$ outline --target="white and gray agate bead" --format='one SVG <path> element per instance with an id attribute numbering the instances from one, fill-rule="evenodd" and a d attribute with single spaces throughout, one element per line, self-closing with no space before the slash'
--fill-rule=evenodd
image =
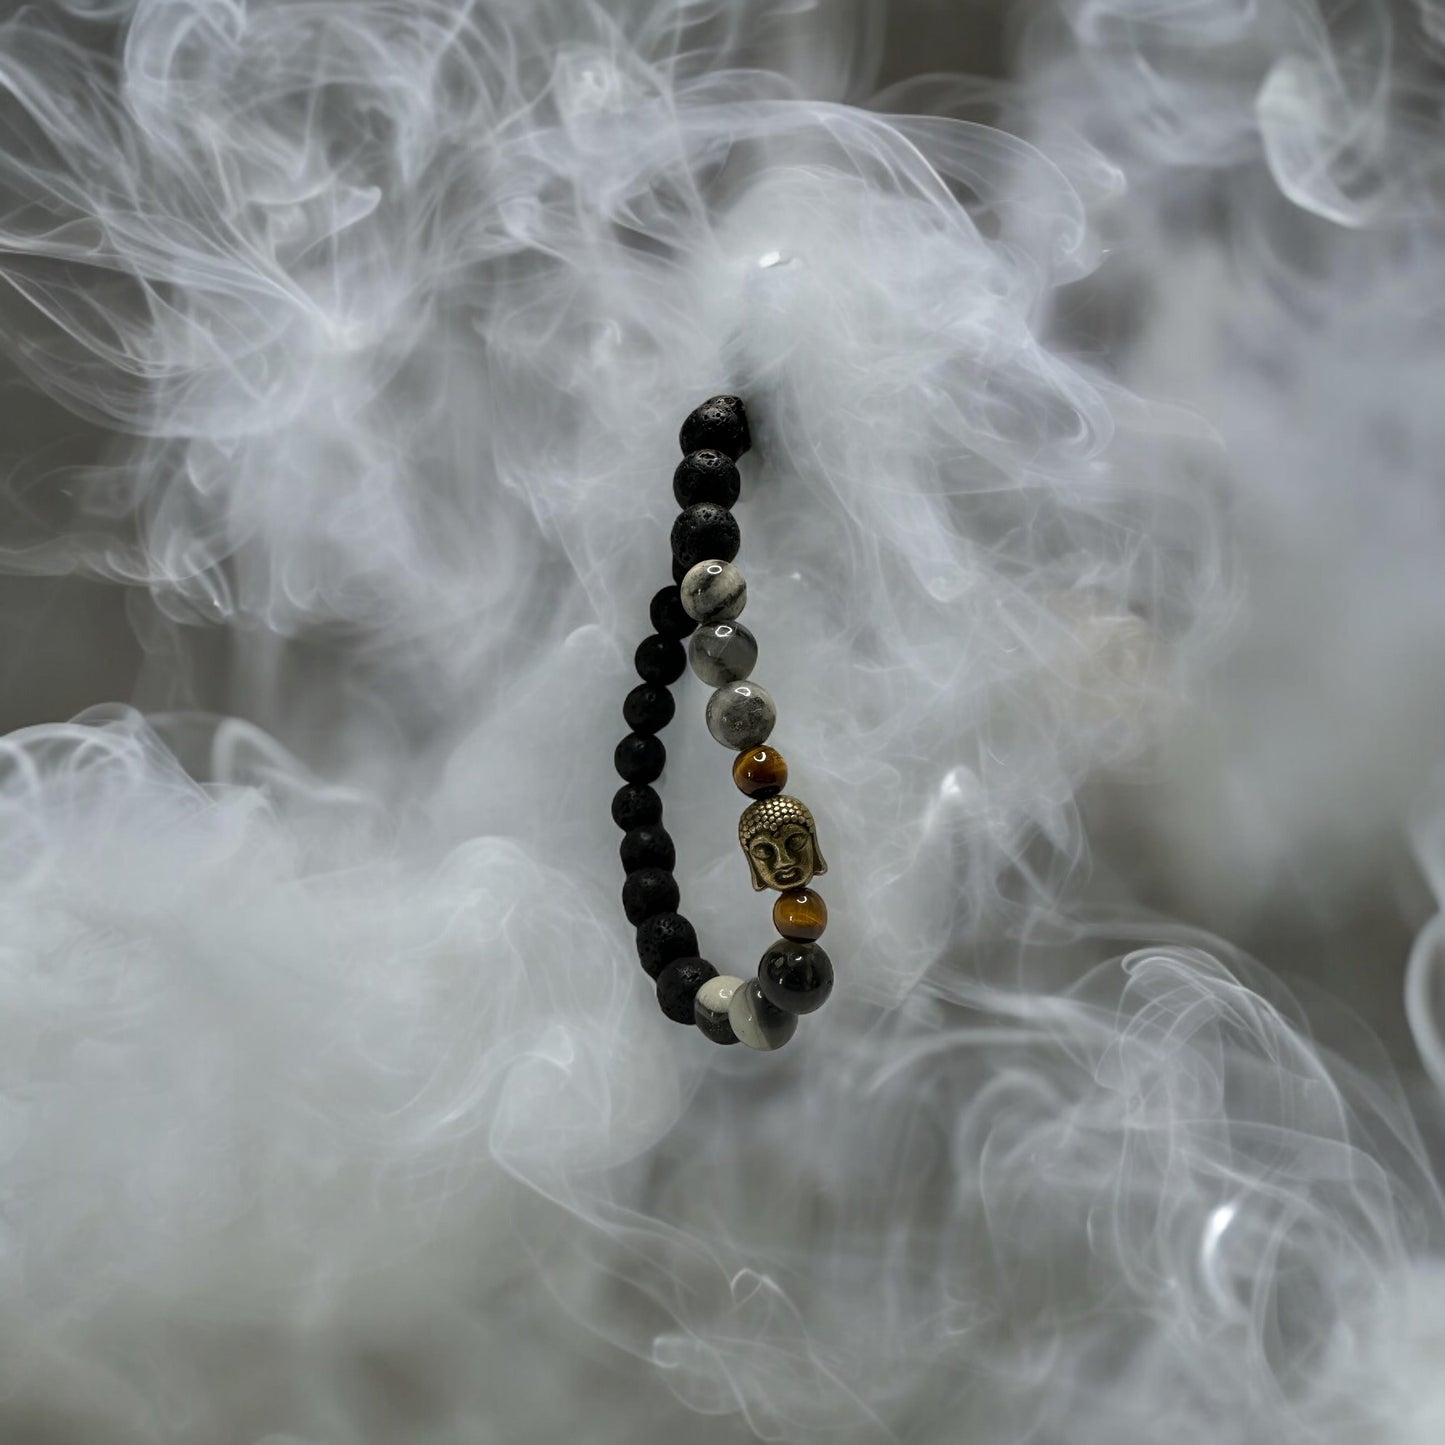
<path id="1" fill-rule="evenodd" d="M 723 746 L 739 751 L 760 746 L 770 735 L 776 722 L 776 709 L 772 698 L 766 690 L 753 681 L 739 681 L 718 688 L 709 699 L 704 717 L 711 736 Z"/>
<path id="2" fill-rule="evenodd" d="M 739 622 L 723 621 L 702 626 L 694 632 L 689 644 L 689 659 L 693 672 L 701 681 L 715 688 L 748 678 L 757 660 L 758 646 L 753 634 Z"/>
<path id="3" fill-rule="evenodd" d="M 747 588 L 742 572 L 731 562 L 714 559 L 699 562 L 688 570 L 679 584 L 681 603 L 688 616 L 703 624 L 729 620 L 738 617 L 746 606 Z"/>
<path id="4" fill-rule="evenodd" d="M 730 1023 L 729 1006 L 736 991 L 744 986 L 744 980 L 736 976 L 719 975 L 703 983 L 694 997 L 694 1021 L 700 1032 L 711 1041 L 723 1045 L 735 1044 L 738 1040 Z"/>
<path id="5" fill-rule="evenodd" d="M 768 1051 L 780 1048 L 791 1039 L 797 1028 L 797 1017 L 776 1007 L 762 992 L 757 978 L 734 990 L 729 1004 L 728 1019 L 734 1033 L 744 1045 L 759 1051 Z"/>

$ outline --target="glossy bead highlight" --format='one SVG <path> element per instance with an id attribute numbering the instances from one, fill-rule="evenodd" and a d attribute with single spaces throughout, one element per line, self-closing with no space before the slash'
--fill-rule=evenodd
<path id="1" fill-rule="evenodd" d="M 734 1032 L 744 1045 L 759 1051 L 768 1051 L 780 1048 L 792 1038 L 797 1028 L 797 1015 L 778 1008 L 762 993 L 758 979 L 752 979 L 735 991 L 729 1004 L 728 1018 Z"/>
<path id="2" fill-rule="evenodd" d="M 706 723 L 711 736 L 723 746 L 739 750 L 758 747 L 768 738 L 776 722 L 776 709 L 770 694 L 755 682 L 745 681 L 718 688 L 710 698 L 706 708 Z"/>
<path id="3" fill-rule="evenodd" d="M 814 941 L 822 935 L 827 925 L 827 910 L 825 902 L 817 892 L 808 888 L 799 888 L 780 894 L 773 907 L 773 923 L 779 934 L 785 939 Z"/>
<path id="4" fill-rule="evenodd" d="M 719 975 L 702 984 L 694 998 L 694 1021 L 700 1032 L 712 1042 L 722 1045 L 729 1045 L 740 1042 L 732 1028 L 729 1017 L 729 1006 L 734 993 L 744 986 L 744 979 L 729 975 Z"/>
<path id="5" fill-rule="evenodd" d="M 788 782 L 788 767 L 781 753 L 768 745 L 744 750 L 734 762 L 732 770 L 733 781 L 740 791 L 751 799 L 765 799 L 779 794 Z"/>
<path id="6" fill-rule="evenodd" d="M 712 623 L 734 619 L 744 610 L 747 599 L 747 585 L 742 573 L 732 562 L 712 557 L 696 564 L 687 571 L 679 585 L 680 605 L 695 623 Z"/>
<path id="7" fill-rule="evenodd" d="M 757 660 L 758 646 L 753 634 L 738 621 L 724 621 L 700 627 L 693 635 L 688 648 L 690 667 L 700 680 L 714 688 L 745 680 L 750 674 Z"/>
<path id="8" fill-rule="evenodd" d="M 834 987 L 834 971 L 828 953 L 817 943 L 801 940 L 779 939 L 764 954 L 759 965 L 758 982 L 763 995 L 774 1006 L 790 1015 L 812 1013 L 826 1002 Z"/>

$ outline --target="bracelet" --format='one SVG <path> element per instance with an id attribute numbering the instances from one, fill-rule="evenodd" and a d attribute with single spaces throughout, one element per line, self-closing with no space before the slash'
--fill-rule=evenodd
<path id="1" fill-rule="evenodd" d="M 746 605 L 747 583 L 733 562 L 741 539 L 732 510 L 742 488 L 737 461 L 752 445 L 743 402 L 733 395 L 708 399 L 687 417 L 678 436 L 684 456 L 673 477 L 673 491 L 681 510 L 671 529 L 674 581 L 653 596 L 649 615 L 654 632 L 637 646 L 634 663 L 641 681 L 627 696 L 622 710 L 630 732 L 617 746 L 613 761 L 624 782 L 612 801 L 612 819 L 625 832 L 619 849 L 626 877 L 621 895 L 643 968 L 655 982 L 659 1006 L 668 1019 L 696 1027 L 715 1044 L 743 1043 L 759 1051 L 781 1048 L 796 1032 L 798 1016 L 819 1009 L 833 989 L 832 961 L 817 941 L 827 924 L 824 900 L 808 884 L 826 869 L 812 813 L 801 801 L 783 793 L 789 773 L 782 755 L 767 743 L 777 717 L 771 695 L 750 677 L 759 650 L 752 633 L 737 620 Z M 658 734 L 675 716 L 670 687 L 688 667 L 713 690 L 704 713 L 712 738 L 737 753 L 731 772 L 736 786 L 751 800 L 739 820 L 738 835 L 755 890 L 774 889 L 773 923 L 780 937 L 763 954 L 754 980 L 721 973 L 700 955 L 694 926 L 680 913 L 673 840 L 662 824 L 662 800 L 652 785 L 662 773 L 667 754 Z"/>

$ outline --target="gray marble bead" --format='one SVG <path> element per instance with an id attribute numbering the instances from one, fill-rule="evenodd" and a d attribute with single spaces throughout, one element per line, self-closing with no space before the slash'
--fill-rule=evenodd
<path id="1" fill-rule="evenodd" d="M 754 681 L 740 681 L 719 687 L 711 696 L 706 707 L 706 724 L 713 738 L 724 746 L 738 751 L 759 746 L 770 736 L 776 721 L 776 709 L 770 694 Z"/>
<path id="2" fill-rule="evenodd" d="M 758 645 L 752 633 L 739 622 L 723 621 L 702 626 L 693 633 L 689 643 L 689 659 L 694 674 L 702 681 L 715 688 L 748 678 L 757 659 Z"/>
<path id="3" fill-rule="evenodd" d="M 731 562 L 715 559 L 699 562 L 686 572 L 679 586 L 682 607 L 695 621 L 705 624 L 733 619 L 740 615 L 746 605 L 747 591 L 746 583 L 740 570 Z"/>
<path id="4" fill-rule="evenodd" d="M 740 1042 L 756 1050 L 765 1051 L 779 1049 L 791 1039 L 797 1028 L 797 1016 L 777 1008 L 762 993 L 757 979 L 753 979 L 733 992 L 728 1009 L 729 1023 Z"/>
<path id="5" fill-rule="evenodd" d="M 729 1007 L 735 992 L 745 986 L 742 978 L 730 975 L 719 975 L 701 985 L 694 998 L 694 1014 L 696 1027 L 711 1041 L 725 1045 L 738 1042 L 732 1029 L 729 1016 Z"/>

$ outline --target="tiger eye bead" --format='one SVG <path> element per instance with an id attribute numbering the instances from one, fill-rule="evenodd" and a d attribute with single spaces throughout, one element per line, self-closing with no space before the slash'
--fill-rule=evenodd
<path id="1" fill-rule="evenodd" d="M 732 774 L 736 786 L 749 798 L 764 799 L 777 795 L 787 785 L 788 767 L 781 753 L 773 747 L 761 746 L 740 753 L 733 765 Z"/>
<path id="2" fill-rule="evenodd" d="M 803 887 L 779 895 L 773 907 L 773 923 L 778 933 L 785 939 L 813 941 L 820 937 L 827 927 L 827 910 L 825 902 L 817 892 Z"/>

